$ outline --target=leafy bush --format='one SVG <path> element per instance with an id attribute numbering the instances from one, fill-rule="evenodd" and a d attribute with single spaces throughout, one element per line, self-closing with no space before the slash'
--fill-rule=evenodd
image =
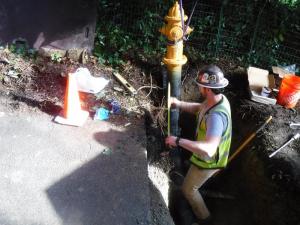
<path id="1" fill-rule="evenodd" d="M 163 24 L 163 20 L 159 15 L 158 10 L 162 10 L 164 14 L 167 12 L 168 3 L 167 6 L 164 1 L 155 1 L 148 4 L 138 1 L 114 1 L 98 0 L 98 8 L 99 14 L 96 32 L 94 55 L 98 57 L 98 62 L 102 64 L 109 64 L 115 67 L 123 64 L 125 59 L 130 57 L 131 58 L 142 60 L 150 60 L 159 57 L 164 53 L 166 46 L 165 38 L 161 36 L 158 30 Z M 128 5 L 134 4 L 134 8 L 139 8 L 142 10 L 133 12 L 128 9 Z"/>
<path id="2" fill-rule="evenodd" d="M 281 0 L 249 1 L 245 0 L 217 1 L 204 0 L 199 2 L 190 25 L 195 28 L 189 40 L 185 45 L 185 53 L 190 60 L 211 60 L 224 57 L 233 59 L 242 64 L 250 64 L 260 66 L 270 66 L 276 64 L 287 64 L 300 63 L 294 60 L 299 59 L 299 46 L 293 34 L 299 34 L 300 30 L 300 13 L 299 0 Z M 128 57 L 149 62 L 160 62 L 166 50 L 166 37 L 159 34 L 158 29 L 164 25 L 163 18 L 175 1 L 169 0 L 156 0 L 150 1 L 126 0 L 98 0 L 99 17 L 97 25 L 94 54 L 98 57 L 99 63 L 108 64 L 115 66 L 122 64 Z M 187 15 L 191 13 L 192 4 L 185 4 L 184 8 Z M 284 49 L 295 49 L 292 55 Z"/>
<path id="3" fill-rule="evenodd" d="M 29 47 L 28 42 L 27 44 L 26 40 L 20 39 L 20 40 L 18 39 L 13 42 L 13 43 L 8 46 L 8 48 L 11 52 L 19 55 L 23 57 L 26 57 L 35 58 L 37 54 L 37 50 L 30 48 Z"/>

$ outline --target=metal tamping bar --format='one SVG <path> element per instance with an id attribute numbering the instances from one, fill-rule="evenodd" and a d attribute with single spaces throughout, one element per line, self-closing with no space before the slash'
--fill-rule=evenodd
<path id="1" fill-rule="evenodd" d="M 295 140 L 299 138 L 300 137 L 300 133 L 296 133 L 293 137 L 278 149 L 271 154 L 269 156 L 270 159 L 272 157 L 280 151 L 290 143 Z"/>
<path id="2" fill-rule="evenodd" d="M 254 132 L 241 144 L 243 145 L 240 145 L 238 149 L 229 157 L 229 162 L 233 160 L 243 149 L 256 135 L 258 133 L 272 120 L 272 116 L 269 116 L 267 120 Z"/>
<path id="3" fill-rule="evenodd" d="M 238 155 L 251 140 L 255 137 L 257 133 L 261 131 L 272 119 L 272 116 L 269 116 L 265 122 L 255 131 L 243 142 L 233 154 L 229 157 L 228 162 L 229 163 Z M 213 175 L 214 177 L 219 174 L 222 170 L 223 169 L 219 170 Z"/>
<path id="4" fill-rule="evenodd" d="M 300 129 L 300 123 L 291 123 L 289 124 L 290 128 L 295 128 L 299 127 Z"/>

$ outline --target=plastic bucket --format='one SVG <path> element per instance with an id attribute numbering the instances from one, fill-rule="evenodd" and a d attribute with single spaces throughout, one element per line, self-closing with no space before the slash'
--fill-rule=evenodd
<path id="1" fill-rule="evenodd" d="M 287 108 L 291 108 L 295 107 L 296 104 L 300 97 L 300 77 L 293 75 L 286 75 L 283 79 L 280 86 L 279 93 L 277 99 L 277 104 L 279 104 Z"/>

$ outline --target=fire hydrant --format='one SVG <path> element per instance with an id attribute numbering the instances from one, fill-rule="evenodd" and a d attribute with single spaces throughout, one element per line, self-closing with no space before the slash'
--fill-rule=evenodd
<path id="1" fill-rule="evenodd" d="M 170 87 L 171 89 L 170 93 L 171 97 L 175 97 L 179 99 L 180 97 L 181 79 L 182 67 L 187 61 L 187 57 L 183 53 L 183 39 L 185 34 L 189 34 L 194 30 L 189 27 L 183 28 L 182 23 L 181 14 L 185 22 L 188 18 L 182 9 L 182 13 L 180 13 L 180 7 L 177 1 L 169 10 L 168 14 L 165 18 L 166 24 L 159 30 L 162 34 L 166 36 L 168 40 L 167 51 L 165 56 L 162 61 L 166 65 L 168 72 L 168 79 L 170 83 Z M 179 109 L 173 108 L 170 111 L 170 117 L 168 121 L 170 121 L 170 135 L 179 136 L 180 134 L 178 127 L 179 113 Z M 179 150 L 172 151 L 175 155 L 175 161 L 179 160 Z"/>
<path id="2" fill-rule="evenodd" d="M 167 67 L 169 71 L 181 71 L 182 65 L 186 63 L 187 59 L 185 55 L 183 55 L 183 42 L 184 28 L 182 28 L 181 19 L 180 8 L 178 2 L 176 2 L 172 8 L 169 11 L 167 16 L 165 16 L 165 20 L 167 24 L 163 26 L 160 30 L 161 33 L 165 35 L 168 39 L 168 43 L 166 56 L 163 58 L 163 62 Z M 185 34 L 189 34 L 194 30 L 189 27 L 186 28 Z M 182 12 L 183 18 L 184 16 L 183 20 L 186 21 L 188 17 Z"/>

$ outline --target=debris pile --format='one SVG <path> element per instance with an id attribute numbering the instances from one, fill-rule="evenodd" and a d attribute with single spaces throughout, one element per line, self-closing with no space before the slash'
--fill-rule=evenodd
<path id="1" fill-rule="evenodd" d="M 99 109 L 103 108 L 109 111 L 110 119 L 114 120 L 121 114 L 126 117 L 131 118 L 144 116 L 145 109 L 150 112 L 152 117 L 158 119 L 157 115 L 161 112 L 160 105 L 158 105 L 152 100 L 153 96 L 157 99 L 161 88 L 156 85 L 156 80 L 153 80 L 151 72 L 135 67 L 129 62 L 119 69 L 120 73 L 110 68 L 99 64 L 94 56 L 89 56 L 85 64 L 80 63 L 65 56 L 58 61 L 49 56 L 39 55 L 35 57 L 27 57 L 12 53 L 7 47 L 0 50 L 0 91 L 4 94 L 15 97 L 25 102 L 30 102 L 38 108 L 53 115 L 58 114 L 64 107 L 64 103 L 67 86 L 67 78 L 68 74 L 74 74 L 77 82 L 77 88 L 80 94 L 81 105 L 83 109 L 89 111 L 92 117 L 99 119 Z"/>

